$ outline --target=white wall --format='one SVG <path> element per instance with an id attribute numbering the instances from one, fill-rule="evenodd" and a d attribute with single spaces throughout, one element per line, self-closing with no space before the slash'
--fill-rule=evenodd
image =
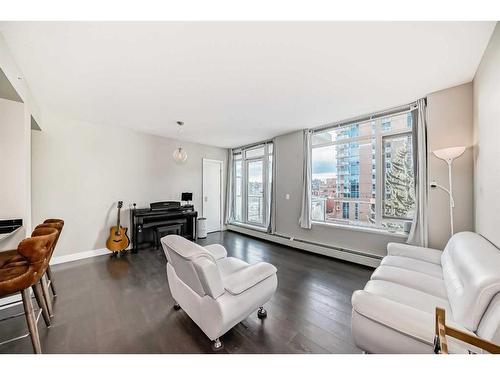
<path id="1" fill-rule="evenodd" d="M 6 250 L 16 248 L 19 241 L 24 239 L 26 231 L 30 231 L 30 213 L 29 194 L 30 184 L 29 179 L 30 169 L 29 146 L 30 130 L 26 123 L 25 104 L 0 98 L 0 174 L 1 178 L 0 189 L 0 218 L 4 219 L 17 218 L 22 218 L 24 223 L 23 227 L 14 234 L 5 239 L 0 242 L 0 250 Z"/>
<path id="2" fill-rule="evenodd" d="M 129 227 L 129 216 L 128 207 L 134 202 L 140 206 L 148 206 L 151 201 L 180 200 L 181 191 L 193 191 L 195 209 L 201 213 L 202 157 L 223 160 L 226 172 L 227 150 L 198 144 L 184 143 L 189 158 L 186 164 L 177 166 L 171 155 L 180 142 L 171 139 L 147 135 L 129 130 L 67 120 L 57 116 L 45 115 L 43 132 L 33 132 L 32 147 L 32 216 L 34 225 L 50 216 L 65 219 L 65 227 L 58 246 L 57 256 L 104 248 L 109 229 L 116 221 L 116 202 L 123 199 L 126 210 L 122 212 L 122 225 Z"/>
<path id="3" fill-rule="evenodd" d="M 453 163 L 453 191 L 455 203 L 454 216 L 454 233 L 473 230 L 473 213 L 474 209 L 473 194 L 473 154 L 472 150 L 473 134 L 472 103 L 472 83 L 461 85 L 427 95 L 428 141 L 428 170 L 429 182 L 434 181 L 443 186 L 448 187 L 448 168 L 446 162 L 435 157 L 431 152 L 437 149 L 455 146 L 467 146 L 465 153 L 459 158 L 455 159 Z M 449 199 L 447 194 L 439 189 L 429 189 L 429 246 L 439 249 L 443 249 L 450 237 Z"/>
<path id="4" fill-rule="evenodd" d="M 477 232 L 484 236 L 499 248 L 500 246 L 500 24 L 498 23 L 488 45 L 473 82 L 474 106 L 474 145 L 475 167 L 474 193 L 475 197 L 475 227 Z"/>

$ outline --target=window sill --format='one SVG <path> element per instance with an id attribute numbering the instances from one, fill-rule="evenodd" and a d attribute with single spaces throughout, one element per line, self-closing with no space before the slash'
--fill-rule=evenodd
<path id="1" fill-rule="evenodd" d="M 228 224 L 231 225 L 240 227 L 254 230 L 262 232 L 267 233 L 267 228 L 249 224 L 236 222 L 232 222 Z"/>
<path id="2" fill-rule="evenodd" d="M 383 235 L 392 237 L 403 238 L 405 239 L 408 238 L 408 234 L 399 232 L 391 232 L 385 229 L 365 227 L 341 224 L 337 223 L 327 222 L 312 221 L 312 225 L 324 226 L 356 231 L 370 233 Z"/>

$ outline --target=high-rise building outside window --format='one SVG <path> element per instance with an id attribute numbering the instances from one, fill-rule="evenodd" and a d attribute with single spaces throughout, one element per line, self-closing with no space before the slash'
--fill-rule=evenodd
<path id="1" fill-rule="evenodd" d="M 373 116 L 358 122 L 349 122 L 315 131 L 312 136 L 311 158 L 312 162 L 312 201 L 313 221 L 347 225 L 369 227 L 399 232 L 403 231 L 405 221 L 412 220 L 414 214 L 415 196 L 413 133 L 413 117 L 409 106 L 406 110 L 381 116 Z"/>

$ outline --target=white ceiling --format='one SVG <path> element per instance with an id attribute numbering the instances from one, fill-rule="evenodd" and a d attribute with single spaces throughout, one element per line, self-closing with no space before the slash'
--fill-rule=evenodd
<path id="1" fill-rule="evenodd" d="M 224 147 L 237 146 L 261 140 L 302 128 L 311 127 L 406 103 L 438 90 L 471 81 L 493 30 L 496 22 L 326 22 L 249 23 L 233 22 L 208 23 L 152 22 L 88 22 L 9 22 L 0 24 L 0 29 L 42 110 L 53 111 L 76 120 L 131 128 L 147 133 L 177 138 L 175 121 L 182 120 L 186 123 L 181 139 Z"/>

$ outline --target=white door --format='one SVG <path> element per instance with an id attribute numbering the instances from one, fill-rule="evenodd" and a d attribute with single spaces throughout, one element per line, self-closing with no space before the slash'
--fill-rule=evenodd
<path id="1" fill-rule="evenodd" d="M 207 232 L 213 232 L 222 230 L 222 180 L 223 162 L 219 160 L 203 159 L 203 184 L 202 188 L 203 192 L 202 209 L 202 215 L 206 218 Z"/>

